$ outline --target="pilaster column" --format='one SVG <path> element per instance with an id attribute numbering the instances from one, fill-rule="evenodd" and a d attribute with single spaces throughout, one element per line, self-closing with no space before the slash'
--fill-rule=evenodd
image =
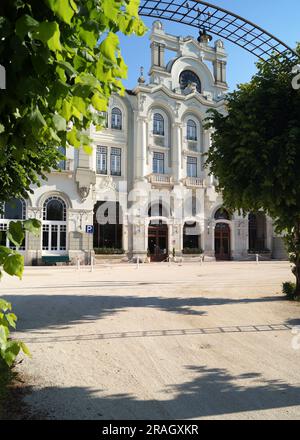
<path id="1" fill-rule="evenodd" d="M 135 145 L 136 145 L 135 158 L 134 156 L 135 162 L 134 166 L 135 168 L 135 178 L 138 180 L 144 180 L 146 175 L 147 157 L 147 118 L 139 116 L 137 118 L 137 137 Z"/>
<path id="2" fill-rule="evenodd" d="M 172 160 L 172 169 L 175 183 L 179 183 L 179 182 L 182 177 L 182 166 L 181 168 L 182 160 L 182 128 L 181 123 L 173 123 L 173 140 L 171 148 Z"/>

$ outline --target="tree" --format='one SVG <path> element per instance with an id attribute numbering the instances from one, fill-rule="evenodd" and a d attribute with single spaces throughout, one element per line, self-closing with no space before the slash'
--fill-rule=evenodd
<path id="1" fill-rule="evenodd" d="M 274 55 L 268 62 L 260 61 L 257 65 L 258 71 L 249 83 L 238 86 L 237 90 L 227 96 L 227 114 L 223 115 L 211 109 L 207 127 L 213 128 L 212 145 L 207 158 L 207 165 L 218 180 L 218 189 L 223 195 L 225 207 L 245 213 L 262 210 L 273 218 L 277 233 L 284 235 L 291 261 L 294 265 L 294 272 L 297 282 L 295 295 L 300 296 L 300 134 L 300 92 L 292 87 L 293 69 L 298 60 L 296 56 L 291 59 Z"/>
<path id="2" fill-rule="evenodd" d="M 105 120 L 104 114 L 109 98 L 114 91 L 121 94 L 125 91 L 121 81 L 127 74 L 127 67 L 121 55 L 117 33 L 143 35 L 146 29 L 138 14 L 139 0 L 6 0 L 0 4 L 0 65 L 5 67 L 7 89 L 0 91 L 0 212 L 2 203 L 13 198 L 27 197 L 33 184 L 39 185 L 39 179 L 56 167 L 62 156 L 57 146 L 83 147 L 89 152 L 90 140 L 86 133 L 92 123 L 100 130 Z M 0 360 L 11 366 L 19 352 L 30 353 L 23 342 L 10 340 L 9 328 L 15 326 L 16 316 L 11 313 L 11 305 L 0 299 Z M 0 246 L 0 279 L 3 272 L 21 278 L 24 267 L 24 258 L 15 250 Z M 40 228 L 40 221 L 32 219 L 21 222 L 10 222 L 8 237 L 17 250 L 21 245 L 26 231 L 36 234 Z"/>
<path id="3" fill-rule="evenodd" d="M 0 90 L 0 200 L 6 201 L 12 198 L 26 197 L 33 184 L 39 185 L 39 179 L 56 166 L 62 156 L 56 147 L 71 145 L 75 147 L 82 147 L 89 151 L 90 140 L 85 133 L 92 122 L 100 130 L 105 119 L 101 113 L 106 111 L 108 99 L 113 92 L 123 93 L 124 89 L 120 79 L 126 78 L 127 68 L 121 55 L 117 33 L 144 35 L 145 27 L 138 15 L 139 0 L 7 0 L 0 3 L 0 65 L 4 66 L 6 71 L 6 90 Z"/>

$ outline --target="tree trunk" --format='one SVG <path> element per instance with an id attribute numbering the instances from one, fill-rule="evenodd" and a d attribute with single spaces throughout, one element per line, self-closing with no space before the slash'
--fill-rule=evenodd
<path id="1" fill-rule="evenodd" d="M 294 274 L 296 278 L 296 285 L 295 296 L 300 299 L 300 222 L 298 221 L 295 228 L 295 251 L 294 249 L 295 255 L 295 261 Z"/>
<path id="2" fill-rule="evenodd" d="M 300 255 L 298 256 L 297 257 L 297 262 L 295 263 L 295 267 L 294 272 L 296 279 L 296 284 L 295 297 L 296 295 L 297 299 L 300 299 Z"/>

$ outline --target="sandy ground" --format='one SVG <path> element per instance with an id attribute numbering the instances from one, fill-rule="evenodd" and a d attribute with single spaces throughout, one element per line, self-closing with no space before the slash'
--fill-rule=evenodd
<path id="1" fill-rule="evenodd" d="M 29 381 L 26 402 L 33 414 L 42 413 L 51 419 L 261 419 L 300 419 L 300 348 L 300 338 L 292 333 L 293 325 L 300 325 L 300 303 L 289 303 L 280 294 L 282 281 L 292 279 L 289 263 L 273 263 L 221 263 L 170 265 L 166 263 L 145 265 L 138 269 L 133 265 L 98 266 L 92 274 L 87 268 L 79 271 L 73 268 L 27 268 L 22 282 L 6 277 L 1 284 L 1 295 L 11 301 L 19 317 L 18 336 L 27 342 L 33 355 L 32 359 L 25 359 L 19 368 Z"/>

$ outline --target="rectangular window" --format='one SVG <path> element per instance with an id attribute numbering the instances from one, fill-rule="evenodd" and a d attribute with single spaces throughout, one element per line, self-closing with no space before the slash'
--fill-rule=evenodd
<path id="1" fill-rule="evenodd" d="M 66 225 L 52 224 L 44 224 L 43 227 L 42 243 L 42 247 L 44 251 L 66 251 L 66 236 L 67 232 Z"/>
<path id="2" fill-rule="evenodd" d="M 97 174 L 107 174 L 107 147 L 97 146 L 96 155 L 96 170 Z"/>
<path id="3" fill-rule="evenodd" d="M 61 225 L 60 228 L 60 250 L 66 250 L 66 227 L 65 225 Z"/>
<path id="4" fill-rule="evenodd" d="M 7 224 L 0 224 L 0 245 L 2 246 L 6 246 L 7 244 Z"/>
<path id="5" fill-rule="evenodd" d="M 191 177 L 196 178 L 197 176 L 197 158 L 193 157 L 187 157 L 187 177 Z"/>
<path id="6" fill-rule="evenodd" d="M 65 169 L 66 171 L 66 159 L 64 158 L 60 160 L 58 164 L 58 168 L 64 171 Z M 62 146 L 61 146 L 57 148 L 62 155 L 66 156 L 66 148 Z"/>
<path id="7" fill-rule="evenodd" d="M 153 173 L 156 174 L 164 174 L 164 155 L 165 154 L 161 153 L 154 152 L 153 157 Z"/>
<path id="8" fill-rule="evenodd" d="M 114 176 L 121 176 L 121 149 L 119 148 L 111 148 L 111 175 Z"/>
<path id="9" fill-rule="evenodd" d="M 49 225 L 43 225 L 42 245 L 42 247 L 43 250 L 48 250 L 49 248 Z"/>
<path id="10" fill-rule="evenodd" d="M 11 249 L 15 250 L 17 249 L 14 243 L 10 242 L 8 239 L 7 235 L 7 231 L 9 227 L 9 223 L 3 223 L 1 224 L 0 225 L 0 246 L 3 246 L 8 247 Z M 18 250 L 23 251 L 25 250 L 26 246 L 26 238 L 24 238 L 22 243 Z"/>
<path id="11" fill-rule="evenodd" d="M 56 225 L 51 225 L 51 250 L 55 251 L 58 250 L 58 226 Z"/>

